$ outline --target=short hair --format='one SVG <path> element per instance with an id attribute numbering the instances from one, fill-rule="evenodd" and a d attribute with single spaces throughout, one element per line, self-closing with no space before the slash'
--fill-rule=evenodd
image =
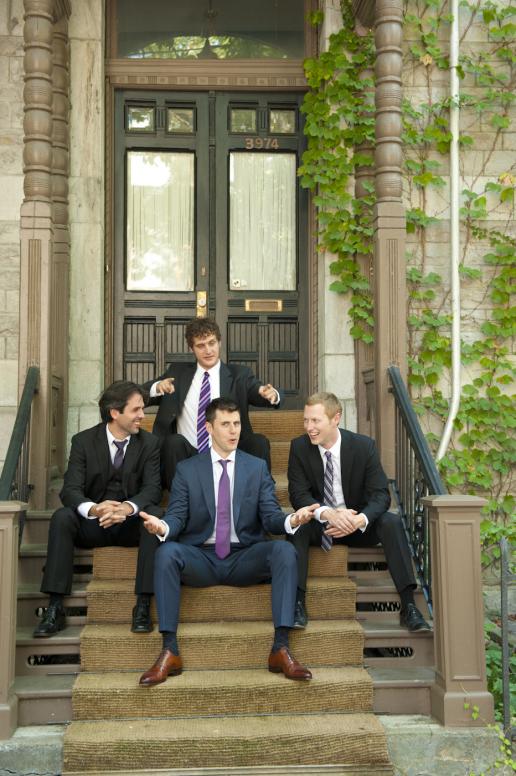
<path id="1" fill-rule="evenodd" d="M 323 405 L 326 415 L 331 419 L 338 413 L 342 413 L 342 406 L 335 394 L 327 392 L 317 392 L 308 397 L 305 403 L 305 406 L 313 406 L 319 404 Z"/>
<path id="2" fill-rule="evenodd" d="M 238 412 L 240 415 L 240 409 L 237 403 L 233 399 L 222 397 L 213 399 L 207 406 L 206 411 L 206 421 L 212 424 L 215 418 L 217 410 L 223 412 Z"/>
<path id="3" fill-rule="evenodd" d="M 192 348 L 194 343 L 194 339 L 199 337 L 204 338 L 211 335 L 215 335 L 218 341 L 221 342 L 221 332 L 219 327 L 215 320 L 211 318 L 196 317 L 189 321 L 185 329 L 185 338 L 189 347 Z"/>
<path id="4" fill-rule="evenodd" d="M 121 413 L 123 413 L 130 397 L 136 393 L 140 395 L 145 403 L 147 396 L 145 390 L 140 386 L 133 382 L 124 380 L 120 380 L 114 382 L 106 388 L 101 395 L 98 403 L 101 417 L 103 422 L 107 423 L 112 421 L 111 410 L 116 410 Z"/>

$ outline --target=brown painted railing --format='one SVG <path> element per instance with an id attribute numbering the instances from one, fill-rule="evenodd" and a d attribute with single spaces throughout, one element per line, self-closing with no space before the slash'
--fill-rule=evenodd
<path id="1" fill-rule="evenodd" d="M 24 502 L 28 502 L 31 489 L 28 479 L 30 440 L 31 412 L 33 398 L 38 389 L 40 372 L 39 367 L 32 366 L 28 369 L 23 390 L 0 479 L 0 501 L 7 501 L 11 500 Z"/>
<path id="2" fill-rule="evenodd" d="M 431 566 L 430 551 L 429 520 L 428 510 L 421 500 L 427 495 L 445 495 L 447 491 L 442 481 L 413 407 L 405 384 L 397 367 L 390 367 L 388 371 L 391 383 L 391 389 L 395 402 L 395 442 L 396 446 L 395 479 L 392 484 L 395 499 L 405 527 L 412 552 L 418 578 L 431 614 L 432 612 Z"/>

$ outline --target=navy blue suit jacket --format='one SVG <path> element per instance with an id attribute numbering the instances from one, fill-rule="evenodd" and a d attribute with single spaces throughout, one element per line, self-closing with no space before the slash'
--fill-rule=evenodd
<path id="1" fill-rule="evenodd" d="M 205 543 L 214 531 L 216 513 L 212 461 L 210 451 L 183 461 L 178 464 L 171 490 L 169 504 L 164 519 L 170 528 L 167 540 L 199 546 Z M 236 533 L 241 544 L 247 546 L 266 539 L 266 533 L 284 534 L 285 516 L 276 498 L 274 484 L 264 461 L 237 449 L 235 461 L 233 504 L 233 515 Z"/>

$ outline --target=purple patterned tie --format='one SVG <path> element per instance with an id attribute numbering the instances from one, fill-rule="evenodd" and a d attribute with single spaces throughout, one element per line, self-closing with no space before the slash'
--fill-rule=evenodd
<path id="1" fill-rule="evenodd" d="M 210 386 L 209 373 L 205 371 L 201 387 L 198 409 L 197 424 L 197 448 L 199 453 L 202 453 L 209 449 L 209 435 L 206 429 L 205 422 L 206 424 L 205 414 L 207 405 L 210 403 L 211 397 L 211 391 Z"/>
<path id="2" fill-rule="evenodd" d="M 119 469 L 122 467 L 124 459 L 124 449 L 126 445 L 128 440 L 127 439 L 122 441 L 113 440 L 114 444 L 117 448 L 113 461 L 113 465 L 115 469 Z"/>
<path id="3" fill-rule="evenodd" d="M 227 468 L 228 460 L 221 459 L 217 462 L 221 464 L 223 471 L 219 482 L 217 508 L 215 546 L 216 554 L 221 560 L 229 555 L 230 548 L 231 515 L 230 492 L 230 483 Z"/>
<path id="4" fill-rule="evenodd" d="M 323 493 L 324 504 L 332 508 L 336 507 L 334 498 L 333 483 L 334 473 L 332 456 L 330 451 L 325 451 L 326 463 L 324 474 Z M 321 537 L 321 548 L 327 552 L 331 549 L 333 542 L 332 537 L 323 533 Z"/>

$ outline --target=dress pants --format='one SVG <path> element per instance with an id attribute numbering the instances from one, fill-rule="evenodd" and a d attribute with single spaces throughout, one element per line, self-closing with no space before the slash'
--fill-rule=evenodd
<path id="1" fill-rule="evenodd" d="M 179 622 L 180 594 L 181 583 L 194 587 L 204 587 L 216 585 L 247 586 L 261 582 L 272 581 L 271 599 L 274 627 L 293 627 L 297 584 L 296 554 L 293 546 L 285 541 L 261 541 L 249 546 L 231 545 L 230 554 L 222 561 L 216 554 L 214 545 L 195 546 L 171 541 L 162 544 L 158 549 L 155 559 L 155 591 L 160 631 L 176 631 Z"/>
<path id="2" fill-rule="evenodd" d="M 365 532 L 357 531 L 345 537 L 334 539 L 334 544 L 343 544 L 353 547 L 371 547 L 381 544 L 384 550 L 388 569 L 398 592 L 404 590 L 407 586 L 416 587 L 409 547 L 400 515 L 390 512 L 386 512 L 370 523 Z M 323 527 L 319 522 L 314 519 L 300 527 L 295 534 L 286 537 L 296 547 L 298 559 L 298 585 L 301 590 L 306 590 L 306 583 L 308 568 L 309 546 L 320 546 Z"/>
<path id="3" fill-rule="evenodd" d="M 175 471 L 178 463 L 197 454 L 197 450 L 182 434 L 169 434 L 160 438 L 160 459 L 161 481 L 163 489 L 170 490 Z M 270 442 L 264 435 L 251 432 L 241 432 L 238 447 L 242 451 L 260 458 L 266 461 L 269 472 L 271 471 Z"/>
<path id="4" fill-rule="evenodd" d="M 97 519 L 86 519 L 70 508 L 64 507 L 54 512 L 50 523 L 48 539 L 47 558 L 41 588 L 41 592 L 69 595 L 72 584 L 74 547 L 89 549 L 110 546 L 139 547 L 135 585 L 135 594 L 145 593 L 152 594 L 153 586 L 154 553 L 159 543 L 156 537 L 146 531 L 139 516 L 131 516 L 122 523 L 105 528 L 100 527 Z M 157 509 L 149 507 L 155 515 Z"/>

